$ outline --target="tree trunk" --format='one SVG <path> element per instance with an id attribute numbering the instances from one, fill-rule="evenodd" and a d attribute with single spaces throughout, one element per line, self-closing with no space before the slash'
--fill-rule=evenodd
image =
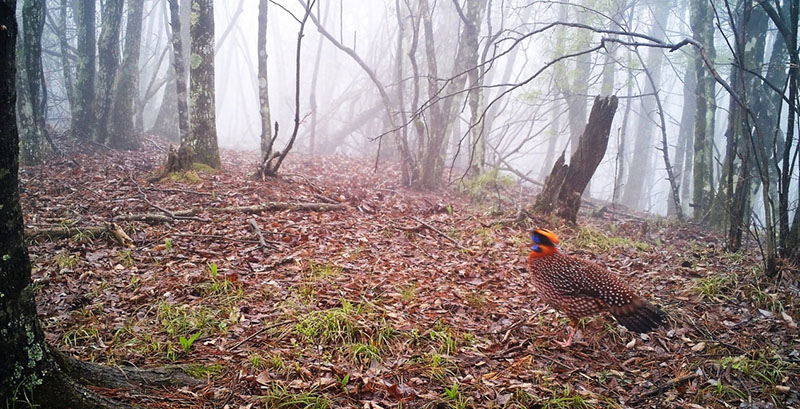
<path id="1" fill-rule="evenodd" d="M 621 193 L 624 187 L 624 181 L 627 175 L 626 156 L 627 142 L 627 132 L 631 109 L 633 101 L 631 97 L 633 92 L 634 77 L 632 67 L 632 52 L 628 50 L 628 61 L 626 95 L 625 109 L 620 127 L 620 133 L 616 158 L 617 168 L 615 174 L 614 190 L 612 193 L 612 202 L 615 204 L 621 203 Z"/>
<path id="2" fill-rule="evenodd" d="M 395 79 L 397 86 L 397 106 L 399 110 L 400 123 L 405 124 L 409 121 L 405 110 L 405 88 L 403 60 L 404 60 L 403 48 L 405 33 L 404 19 L 400 4 L 400 0 L 395 0 L 396 15 L 398 30 L 396 45 L 395 66 Z M 415 166 L 411 163 L 411 159 L 408 154 L 409 150 L 408 143 L 409 126 L 403 126 L 396 135 L 394 141 L 396 148 L 401 154 L 401 182 L 404 186 L 408 186 L 411 182 L 411 173 Z M 350 122 L 347 126 L 361 122 L 370 117 L 364 117 L 364 119 L 356 118 Z M 330 144 L 331 139 L 330 136 L 327 138 Z M 376 157 L 376 161 L 380 158 Z"/>
<path id="3" fill-rule="evenodd" d="M 317 100 L 317 86 L 320 69 L 320 64 L 322 52 L 322 48 L 324 37 L 320 34 L 318 38 L 315 58 L 310 89 L 309 101 L 310 111 L 310 120 L 309 141 L 308 146 L 310 155 L 314 156 L 317 146 L 318 111 Z M 326 12 L 325 16 L 320 16 L 323 25 L 327 19 L 327 16 L 330 8 L 326 8 Z M 319 9 L 321 3 L 317 3 L 318 10 L 318 14 L 320 14 Z M 399 33 L 403 33 L 401 27 Z M 269 0 L 261 0 L 261 2 Z M 266 15 L 265 17 L 265 25 L 266 23 Z"/>
<path id="4" fill-rule="evenodd" d="M 75 18 L 77 38 L 77 59 L 75 85 L 75 102 L 72 106 L 71 132 L 75 138 L 86 140 L 92 138 L 94 134 L 95 114 L 96 55 L 95 28 L 95 0 L 75 0 Z"/>
<path id="5" fill-rule="evenodd" d="M 766 135 L 762 135 L 764 121 L 754 124 L 749 120 L 747 111 L 731 98 L 727 133 L 726 156 L 722 173 L 723 177 L 711 210 L 711 221 L 715 226 L 728 228 L 728 248 L 734 251 L 740 248 L 744 231 L 750 223 L 750 218 L 752 207 L 753 183 L 752 174 L 762 176 L 763 180 L 770 180 L 770 164 L 774 159 L 772 146 L 764 146 Z M 738 27 L 740 31 L 735 34 L 735 63 L 732 68 L 730 85 L 746 100 L 747 105 L 755 105 L 762 81 L 748 73 L 747 70 L 758 70 L 763 63 L 766 42 L 767 16 L 758 5 L 745 5 L 741 10 Z M 754 133 L 751 125 L 757 125 Z M 765 201 L 765 206 L 770 206 L 769 201 Z M 739 174 L 734 179 L 734 173 Z"/>
<path id="6" fill-rule="evenodd" d="M 432 15 L 428 0 L 420 0 L 420 11 L 425 39 L 425 52 L 428 71 L 427 75 L 428 95 L 430 102 L 427 118 L 428 119 L 427 134 L 425 138 L 426 142 L 420 142 L 423 149 L 420 162 L 421 187 L 431 189 L 440 186 L 443 169 L 443 149 L 447 126 L 447 121 L 445 117 L 448 113 L 448 107 L 447 102 L 439 103 L 438 67 L 435 48 Z"/>
<path id="7" fill-rule="evenodd" d="M 692 201 L 694 220 L 702 220 L 709 208 L 711 192 L 711 181 L 713 177 L 712 147 L 714 134 L 715 96 L 715 82 L 711 74 L 707 73 L 701 57 L 698 52 L 695 61 L 697 78 L 696 99 L 696 112 L 694 132 L 693 185 Z M 714 60 L 715 54 L 713 39 L 714 16 L 710 5 L 705 2 L 691 1 L 690 22 L 693 33 L 693 39 L 699 42 L 704 47 L 709 59 Z"/>
<path id="8" fill-rule="evenodd" d="M 190 131 L 188 105 L 188 81 L 187 52 L 190 45 L 189 27 L 191 6 L 188 0 L 178 5 L 176 0 L 167 0 L 168 10 L 168 23 L 171 27 L 170 32 L 170 41 L 174 52 L 169 54 L 171 71 L 167 73 L 168 77 L 158 114 L 150 132 L 158 134 L 180 143 Z M 175 72 L 176 63 L 175 59 L 178 53 L 181 57 L 181 65 L 184 71 L 182 76 L 184 93 L 183 102 L 184 100 L 186 126 L 185 131 L 181 131 L 179 102 L 177 87 L 177 76 Z M 175 35 L 178 35 L 180 52 L 175 53 Z M 176 2 L 173 10 L 172 1 Z"/>
<path id="9" fill-rule="evenodd" d="M 45 152 L 45 115 L 42 104 L 43 98 L 44 73 L 42 63 L 42 34 L 44 25 L 45 7 L 43 0 L 26 0 L 22 3 L 23 33 L 23 40 L 18 46 L 19 52 L 17 78 L 18 92 L 17 109 L 20 128 L 21 150 L 20 160 L 24 163 L 31 164 L 40 164 Z"/>
<path id="10" fill-rule="evenodd" d="M 79 386 L 60 371 L 46 343 L 36 310 L 35 290 L 30 278 L 31 266 L 23 236 L 23 217 L 20 205 L 18 171 L 19 138 L 16 124 L 15 53 L 17 30 L 15 19 L 16 0 L 1 0 L 0 5 L 0 26 L 4 27 L 0 40 L 0 167 L 0 225 L 4 226 L 4 234 L 0 235 L 0 253 L 4 255 L 0 268 L 0 327 L 4 329 L 0 341 L 0 394 L 8 406 L 14 407 L 16 402 L 28 404 L 28 398 L 42 407 L 112 407 L 103 403 L 107 402 Z"/>
<path id="11" fill-rule="evenodd" d="M 565 178 L 564 183 L 559 193 L 557 215 L 572 223 L 576 223 L 577 214 L 580 207 L 581 197 L 605 154 L 607 148 L 611 126 L 618 104 L 618 100 L 616 96 L 602 98 L 596 97 L 589 119 L 575 151 L 570 158 L 569 170 Z"/>
<path id="12" fill-rule="evenodd" d="M 95 109 L 96 121 L 94 138 L 97 143 L 109 143 L 111 133 L 109 128 L 114 85 L 120 61 L 120 35 L 124 0 L 105 0 L 102 11 L 103 21 L 98 43 L 98 67 L 96 89 L 96 105 Z"/>
<path id="13" fill-rule="evenodd" d="M 596 97 L 588 122 L 574 152 L 571 156 L 569 165 L 564 165 L 564 152 L 559 158 L 546 182 L 542 193 L 537 197 L 536 210 L 546 212 L 556 211 L 556 215 L 572 223 L 576 222 L 583 192 L 591 179 L 604 156 L 607 148 L 611 126 L 619 102 L 615 95 L 610 97 Z"/>
<path id="14" fill-rule="evenodd" d="M 176 115 L 178 120 L 178 131 L 181 149 L 185 152 L 189 152 L 191 145 L 191 139 L 189 135 L 191 132 L 191 127 L 189 119 L 189 114 L 186 71 L 181 15 L 177 0 L 168 0 L 172 30 L 171 39 L 173 51 L 173 69 L 176 74 L 174 82 L 175 86 Z M 188 166 L 190 167 L 194 158 L 190 156 Z M 169 97 L 166 93 L 164 98 Z"/>
<path id="15" fill-rule="evenodd" d="M 268 10 L 269 0 L 259 0 L 257 48 L 258 58 L 259 109 L 261 120 L 261 133 L 260 135 L 261 157 L 271 157 L 274 140 L 272 133 L 272 126 L 269 103 L 267 38 Z M 312 106 L 312 110 L 316 108 Z M 311 148 L 313 151 L 313 144 Z"/>
<path id="16" fill-rule="evenodd" d="M 651 163 L 654 145 L 652 136 L 653 124 L 651 117 L 656 110 L 656 100 L 652 95 L 660 84 L 664 54 L 662 49 L 656 48 L 649 48 L 647 59 L 647 67 L 651 73 L 653 80 L 646 83 L 644 90 L 644 95 L 641 99 L 641 111 L 637 121 L 633 151 L 628 178 L 626 182 L 622 199 L 623 203 L 634 209 L 642 210 L 645 197 L 644 191 L 646 176 L 651 170 L 649 164 Z M 669 19 L 669 7 L 671 2 L 665 1 L 659 1 L 653 6 L 652 15 L 654 19 L 648 34 L 653 38 L 663 39 L 667 36 L 664 31 Z"/>
<path id="17" fill-rule="evenodd" d="M 61 0 L 59 8 L 59 20 L 60 26 L 56 32 L 59 42 L 60 59 L 62 66 L 62 73 L 64 84 L 65 92 L 71 110 L 75 102 L 74 75 L 72 69 L 72 65 L 70 60 L 69 43 L 67 36 L 69 0 Z M 75 8 L 72 12 L 75 13 Z"/>
<path id="18" fill-rule="evenodd" d="M 141 146 L 134 122 L 134 103 L 137 98 L 139 89 L 139 59 L 141 44 L 141 32 L 143 16 L 143 2 L 139 1 L 129 2 L 124 53 L 122 64 L 116 82 L 114 94 L 114 102 L 112 107 L 111 132 L 109 139 L 109 145 L 114 148 L 129 149 L 137 149 Z"/>
<path id="19" fill-rule="evenodd" d="M 481 23 L 487 7 L 487 0 L 468 0 L 466 4 L 466 11 L 463 16 L 463 29 L 460 38 L 460 47 L 464 47 L 463 62 L 460 66 L 456 66 L 457 71 L 454 75 L 468 68 L 466 86 L 472 89 L 468 92 L 468 102 L 471 114 L 470 123 L 472 127 L 471 133 L 470 156 L 470 171 L 473 176 L 477 176 L 485 172 L 486 152 L 485 145 L 484 124 L 481 118 L 483 114 L 483 80 L 485 72 L 485 68 L 478 68 L 479 62 L 479 38 Z M 458 5 L 458 1 L 454 1 L 454 5 Z"/>
<path id="20" fill-rule="evenodd" d="M 2 331 L 0 342 L 0 396 L 7 406 L 82 409 L 129 408 L 130 406 L 98 395 L 82 386 L 77 381 L 94 383 L 112 388 L 128 387 L 135 383 L 156 385 L 193 384 L 200 382 L 190 378 L 179 368 L 148 370 L 109 368 L 77 361 L 48 346 L 37 314 L 35 297 L 36 289 L 31 280 L 31 265 L 24 239 L 24 226 L 19 194 L 19 138 L 15 118 L 16 91 L 15 86 L 15 45 L 18 33 L 15 18 L 15 0 L 0 0 L 0 26 L 2 30 L 0 37 L 0 176 L 0 225 L 4 226 L 4 233 L 0 235 L 0 252 L 3 256 L 0 268 L 0 324 Z"/>
<path id="21" fill-rule="evenodd" d="M 696 118 L 696 94 L 697 80 L 696 67 L 694 63 L 696 51 L 690 48 L 691 57 L 688 61 L 683 83 L 683 104 L 678 137 L 678 143 L 676 151 L 676 159 L 675 170 L 680 173 L 681 198 L 684 205 L 684 212 L 689 210 L 685 205 L 689 198 L 693 160 L 692 147 L 694 136 L 693 132 Z"/>
<path id="22" fill-rule="evenodd" d="M 195 160 L 216 169 L 221 167 L 217 138 L 215 106 L 215 91 L 214 42 L 214 17 L 213 0 L 192 0 L 191 31 L 190 84 L 190 101 L 191 123 L 190 144 L 195 153 Z"/>

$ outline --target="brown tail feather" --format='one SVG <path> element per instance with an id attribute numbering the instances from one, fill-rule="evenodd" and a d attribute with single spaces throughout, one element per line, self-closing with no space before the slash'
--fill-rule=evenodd
<path id="1" fill-rule="evenodd" d="M 611 309 L 612 314 L 618 322 L 632 332 L 642 333 L 648 332 L 664 324 L 666 320 L 666 314 L 656 306 L 643 299 L 639 298 L 624 306 Z"/>

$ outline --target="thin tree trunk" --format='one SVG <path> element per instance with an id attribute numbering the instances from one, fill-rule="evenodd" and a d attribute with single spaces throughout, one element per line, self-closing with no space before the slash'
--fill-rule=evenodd
<path id="1" fill-rule="evenodd" d="M 615 177 L 614 190 L 612 194 L 612 202 L 616 204 L 621 203 L 621 193 L 625 186 L 624 181 L 627 175 L 626 157 L 627 139 L 627 132 L 632 104 L 633 103 L 632 96 L 634 79 L 633 72 L 631 68 L 632 64 L 632 52 L 628 51 L 628 68 L 627 73 L 628 75 L 626 93 L 626 105 L 622 120 L 620 127 L 620 133 L 617 156 L 617 168 Z"/>
<path id="2" fill-rule="evenodd" d="M 650 95 L 655 93 L 656 88 L 660 86 L 663 59 L 664 55 L 663 50 L 656 48 L 649 48 L 646 64 L 652 76 L 652 81 L 647 81 L 644 90 L 645 96 L 641 100 L 641 111 L 637 121 L 636 134 L 630 168 L 623 195 L 622 202 L 632 208 L 641 210 L 646 199 L 644 189 L 647 174 L 652 171 L 649 166 L 653 152 L 654 145 L 652 136 L 653 122 L 650 117 L 656 111 L 656 102 L 654 97 Z M 648 34 L 652 37 L 661 39 L 665 38 L 665 31 L 669 18 L 668 12 L 671 1 L 661 1 L 653 4 L 652 16 L 654 20 Z"/>
<path id="3" fill-rule="evenodd" d="M 95 27 L 95 0 L 75 0 L 75 13 L 77 40 L 77 55 L 76 76 L 74 85 L 75 93 L 75 102 L 72 106 L 71 132 L 75 138 L 85 140 L 91 139 L 94 135 L 95 113 L 96 56 Z"/>
<path id="4" fill-rule="evenodd" d="M 696 96 L 695 98 L 697 80 L 696 67 L 694 63 L 695 57 L 695 49 L 690 49 L 691 57 L 687 64 L 683 82 L 683 103 L 677 144 L 675 170 L 680 174 L 681 197 L 684 208 L 684 212 L 689 209 L 685 206 L 685 201 L 690 200 L 689 195 L 691 184 L 691 179 L 693 159 L 691 146 L 694 138 L 693 134 L 695 121 L 696 109 Z"/>
<path id="5" fill-rule="evenodd" d="M 398 26 L 395 61 L 395 80 L 397 84 L 397 103 L 401 124 L 406 124 L 408 120 L 405 109 L 405 82 L 403 76 L 404 69 L 403 62 L 404 58 L 403 49 L 404 34 L 405 30 L 403 15 L 401 9 L 400 0 L 395 0 L 396 17 Z M 394 139 L 395 145 L 400 152 L 408 152 L 408 126 L 403 126 L 400 130 L 398 136 Z M 403 185 L 407 186 L 410 184 L 411 170 L 414 167 L 407 161 L 401 159 L 401 176 Z M 409 15 L 409 19 L 414 18 Z M 380 158 L 376 157 L 376 161 Z"/>
<path id="6" fill-rule="evenodd" d="M 137 149 L 141 146 L 134 122 L 134 103 L 138 96 L 139 84 L 139 59 L 141 44 L 141 33 L 143 18 L 143 2 L 137 1 L 131 1 L 128 6 L 124 55 L 121 68 L 116 81 L 114 93 L 114 102 L 112 107 L 111 132 L 109 139 L 109 145 L 114 148 L 131 149 Z"/>
<path id="7" fill-rule="evenodd" d="M 710 205 L 711 187 L 711 179 L 713 178 L 712 145 L 714 130 L 714 119 L 715 111 L 714 96 L 715 82 L 711 74 L 706 73 L 704 63 L 698 52 L 695 64 L 697 77 L 696 100 L 697 107 L 694 132 L 693 185 L 692 203 L 694 220 L 702 220 Z M 715 50 L 713 40 L 714 17 L 709 5 L 705 2 L 691 1 L 690 20 L 693 35 L 693 39 L 703 45 L 708 58 L 713 61 L 715 57 Z"/>
<path id="8" fill-rule="evenodd" d="M 432 15 L 428 0 L 420 0 L 420 12 L 425 39 L 424 43 L 426 60 L 428 70 L 427 75 L 428 98 L 431 102 L 427 117 L 427 142 L 423 144 L 424 148 L 419 162 L 421 181 L 421 187 L 432 189 L 438 187 L 441 182 L 443 167 L 443 145 L 445 138 L 447 125 L 444 116 L 449 112 L 447 102 L 439 104 L 438 95 L 439 91 L 438 80 L 439 76 L 438 72 L 437 55 L 435 48 Z"/>
<path id="9" fill-rule="evenodd" d="M 42 34 L 44 25 L 45 5 L 42 0 L 24 0 L 22 9 L 23 27 L 23 41 L 18 45 L 19 57 L 17 61 L 18 68 L 18 97 L 17 101 L 20 130 L 21 147 L 20 159 L 23 163 L 32 164 L 40 164 L 45 153 L 45 114 L 42 108 L 44 76 L 41 56 L 42 50 Z"/>
<path id="10" fill-rule="evenodd" d="M 62 66 L 62 73 L 65 91 L 70 108 L 75 104 L 74 75 L 72 69 L 72 64 L 70 60 L 69 43 L 67 36 L 68 19 L 67 14 L 69 0 L 61 0 L 59 10 L 59 19 L 60 27 L 58 27 L 56 35 L 57 35 L 59 42 L 60 59 Z"/>
<path id="11" fill-rule="evenodd" d="M 311 0 L 306 7 L 304 16 L 300 23 L 296 43 L 295 70 L 295 101 L 294 128 L 286 147 L 272 160 L 265 157 L 261 167 L 267 169 L 261 173 L 268 176 L 272 176 L 276 175 L 280 167 L 288 154 L 291 150 L 298 134 L 300 123 L 300 111 L 301 63 L 301 49 L 305 26 L 314 6 L 315 0 Z M 276 133 L 277 131 L 277 123 L 276 125 Z"/>
<path id="12" fill-rule="evenodd" d="M 317 95 L 317 85 L 320 69 L 320 63 L 322 52 L 322 48 L 324 37 L 320 34 L 318 38 L 315 58 L 310 91 L 309 101 L 311 113 L 310 133 L 308 147 L 309 145 L 309 154 L 314 156 L 317 145 L 318 116 Z M 326 8 L 326 16 L 320 16 L 321 20 L 323 25 L 327 19 L 327 14 L 330 8 Z M 319 8 L 321 3 L 317 3 L 318 9 L 318 14 L 320 14 Z"/>
<path id="13" fill-rule="evenodd" d="M 268 73 L 267 33 L 268 15 L 268 8 L 269 0 L 259 0 L 258 27 L 257 48 L 258 56 L 258 74 L 259 96 L 259 110 L 261 118 L 261 129 L 260 138 L 261 154 L 262 158 L 271 158 L 274 139 L 272 135 L 272 131 L 269 100 Z"/>

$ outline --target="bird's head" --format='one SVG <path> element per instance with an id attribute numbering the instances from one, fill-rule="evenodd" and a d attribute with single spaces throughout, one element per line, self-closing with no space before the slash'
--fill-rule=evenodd
<path id="1" fill-rule="evenodd" d="M 538 229 L 533 232 L 532 237 L 533 244 L 531 248 L 530 258 L 542 257 L 548 255 L 558 252 L 557 244 L 559 243 L 557 236 L 552 231 L 545 229 Z"/>

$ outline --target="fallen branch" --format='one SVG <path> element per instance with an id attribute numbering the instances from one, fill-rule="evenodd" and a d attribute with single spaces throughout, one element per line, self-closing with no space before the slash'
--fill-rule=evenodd
<path id="1" fill-rule="evenodd" d="M 245 206 L 235 206 L 203 209 L 193 208 L 182 210 L 171 211 L 164 209 L 167 214 L 149 213 L 140 213 L 119 215 L 112 218 L 110 222 L 139 221 L 152 224 L 163 223 L 169 223 L 181 220 L 192 220 L 210 222 L 210 220 L 194 216 L 204 211 L 211 213 L 234 213 L 253 214 L 268 211 L 288 210 L 303 211 L 329 211 L 342 210 L 348 207 L 343 204 L 317 203 L 310 202 L 270 202 L 259 205 Z M 25 229 L 25 238 L 30 239 L 46 238 L 53 240 L 71 237 L 81 233 L 87 233 L 94 237 L 98 237 L 110 231 L 105 225 L 100 225 L 76 227 L 74 225 L 65 227 L 51 227 L 40 229 Z M 263 239 L 266 244 L 279 245 L 279 243 Z M 121 241 L 123 245 L 127 244 Z"/>
<path id="2" fill-rule="evenodd" d="M 247 221 L 252 228 L 256 234 L 262 247 L 266 247 L 266 242 L 261 230 L 258 226 L 256 222 L 253 218 L 249 218 Z"/>
<path id="3" fill-rule="evenodd" d="M 106 230 L 112 234 L 112 235 L 118 243 L 126 247 L 134 247 L 133 241 L 123 229 L 117 224 L 113 222 L 106 222 L 105 225 Z"/>
<path id="4" fill-rule="evenodd" d="M 269 211 L 287 210 L 310 211 L 323 211 L 344 210 L 347 206 L 343 204 L 320 203 L 308 202 L 269 202 L 263 204 L 247 206 L 235 206 L 216 208 L 208 208 L 207 211 L 213 213 L 240 213 L 251 214 Z"/>
<path id="5" fill-rule="evenodd" d="M 677 378 L 663 384 L 655 387 L 645 392 L 635 399 L 627 402 L 628 405 L 633 406 L 637 406 L 637 404 L 645 400 L 658 395 L 679 385 L 692 380 L 699 376 L 695 373 L 693 374 L 687 375 Z"/>
<path id="6" fill-rule="evenodd" d="M 407 216 L 411 219 L 417 222 L 421 225 L 435 232 L 441 236 L 455 244 L 457 248 L 468 251 L 468 249 L 461 245 L 462 244 L 445 233 L 441 231 L 429 224 L 421 220 L 414 216 Z"/>
<path id="7" fill-rule="evenodd" d="M 53 240 L 81 235 L 87 235 L 93 238 L 100 237 L 107 234 L 114 238 L 118 243 L 128 247 L 134 246 L 131 238 L 124 232 L 120 226 L 113 222 L 107 222 L 101 226 L 72 227 L 68 226 L 64 227 L 52 227 L 40 229 L 25 229 L 24 233 L 24 237 L 29 240 L 34 240 L 44 238 Z"/>
<path id="8" fill-rule="evenodd" d="M 122 215 L 119 215 L 112 218 L 113 221 L 140 221 L 152 224 L 163 223 L 170 223 L 179 220 L 196 220 L 197 218 L 188 219 L 188 216 L 192 216 L 197 213 L 197 209 L 189 209 L 180 211 L 170 212 L 172 215 L 156 213 L 138 213 Z M 199 221 L 209 221 L 206 219 L 202 219 Z"/>
<path id="9" fill-rule="evenodd" d="M 24 234 L 25 238 L 31 240 L 42 238 L 47 238 L 52 240 L 70 237 L 80 233 L 90 234 L 93 237 L 99 237 L 108 232 L 107 231 L 105 226 L 89 226 L 85 227 L 53 227 L 37 229 L 25 229 Z"/>

